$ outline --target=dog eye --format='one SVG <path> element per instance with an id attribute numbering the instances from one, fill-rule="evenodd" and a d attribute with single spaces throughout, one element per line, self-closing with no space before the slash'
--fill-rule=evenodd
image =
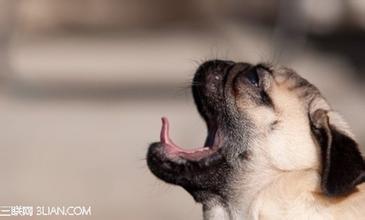
<path id="1" fill-rule="evenodd" d="M 259 86 L 259 78 L 258 74 L 256 70 L 256 68 L 251 69 L 247 74 L 246 72 L 246 77 L 251 84 L 257 87 Z"/>

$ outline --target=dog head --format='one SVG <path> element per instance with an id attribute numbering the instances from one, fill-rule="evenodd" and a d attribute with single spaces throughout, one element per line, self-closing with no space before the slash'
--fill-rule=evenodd
<path id="1" fill-rule="evenodd" d="M 364 181 L 365 165 L 352 134 L 341 117 L 332 110 L 317 88 L 301 77 L 292 70 L 284 67 L 277 68 L 268 64 L 260 64 L 256 65 L 228 61 L 214 60 L 203 63 L 197 70 L 193 80 L 192 87 L 193 96 L 198 110 L 207 125 L 208 134 L 203 148 L 186 150 L 179 147 L 171 141 L 168 135 L 168 121 L 164 117 L 160 141 L 151 145 L 147 155 L 147 162 L 150 169 L 155 175 L 166 182 L 182 186 L 199 202 L 205 202 L 213 198 L 221 201 L 225 201 L 234 197 L 233 193 L 246 177 L 245 172 L 255 171 L 264 172 L 268 170 L 290 171 L 310 169 L 318 170 L 321 177 L 320 185 L 324 194 L 331 196 L 343 195 L 354 189 L 360 182 Z M 265 169 L 254 169 L 258 166 Z"/>

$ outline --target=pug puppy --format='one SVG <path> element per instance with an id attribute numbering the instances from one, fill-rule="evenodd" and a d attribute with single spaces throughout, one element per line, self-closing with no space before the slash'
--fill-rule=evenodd
<path id="1" fill-rule="evenodd" d="M 326 220 L 365 219 L 365 163 L 353 135 L 345 122 L 338 113 L 334 111 L 316 87 L 301 77 L 292 69 L 264 64 L 255 65 L 229 61 L 214 60 L 203 63 L 197 70 L 192 83 L 192 90 L 197 109 L 206 123 L 208 134 L 203 148 L 187 150 L 176 145 L 169 137 L 169 123 L 166 117 L 162 119 L 160 142 L 151 144 L 147 156 L 147 164 L 154 175 L 168 183 L 181 186 L 192 195 L 195 200 L 203 205 L 203 215 L 205 220 L 220 219 L 257 219 L 284 220 L 317 219 Z"/>

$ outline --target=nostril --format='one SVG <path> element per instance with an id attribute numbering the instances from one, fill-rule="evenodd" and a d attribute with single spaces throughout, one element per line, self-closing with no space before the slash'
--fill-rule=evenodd
<path id="1" fill-rule="evenodd" d="M 216 72 L 211 73 L 213 74 L 213 78 L 218 81 L 222 79 L 222 78 L 221 74 L 215 71 Z"/>
<path id="2" fill-rule="evenodd" d="M 215 93 L 218 89 L 219 85 L 220 85 L 222 76 L 217 72 L 212 72 L 206 76 L 206 82 L 205 86 L 207 90 L 207 91 Z"/>

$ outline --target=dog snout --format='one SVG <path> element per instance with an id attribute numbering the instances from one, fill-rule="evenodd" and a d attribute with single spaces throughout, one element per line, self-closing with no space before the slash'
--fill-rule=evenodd
<path id="1" fill-rule="evenodd" d="M 222 87 L 222 83 L 224 80 L 226 73 L 227 75 L 227 70 L 229 67 L 234 65 L 234 62 L 230 61 L 220 60 L 212 60 L 204 63 L 199 67 L 194 78 L 194 80 L 195 84 L 202 88 L 200 89 L 204 89 L 206 93 L 219 93 Z"/>

